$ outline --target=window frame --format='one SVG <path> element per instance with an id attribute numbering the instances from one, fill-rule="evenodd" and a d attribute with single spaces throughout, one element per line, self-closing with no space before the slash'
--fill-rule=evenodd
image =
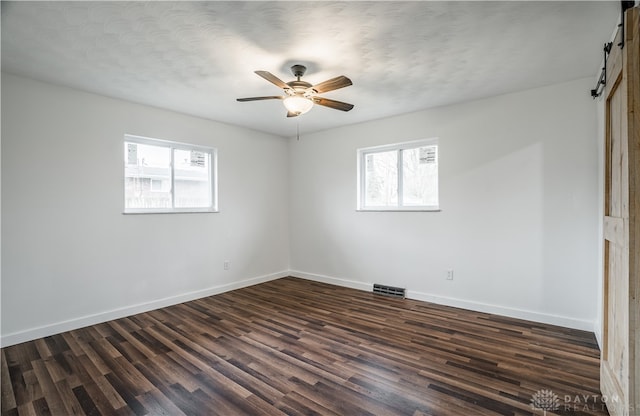
<path id="1" fill-rule="evenodd" d="M 374 211 L 397 212 L 441 212 L 440 205 L 439 184 L 440 180 L 439 157 L 439 138 L 430 138 L 363 148 L 357 149 L 357 204 L 356 211 Z M 403 205 L 403 151 L 434 145 L 436 146 L 437 177 L 438 191 L 438 205 Z M 381 153 L 391 151 L 398 151 L 397 162 L 398 190 L 397 205 L 393 206 L 369 206 L 365 205 L 366 197 L 366 157 L 370 154 Z"/>
<path id="2" fill-rule="evenodd" d="M 170 152 L 170 182 L 171 208 L 131 208 L 123 207 L 123 214 L 162 214 L 185 213 L 218 213 L 218 175 L 217 170 L 218 166 L 217 149 L 212 147 L 140 136 L 129 134 L 125 134 L 123 143 L 125 151 L 127 143 L 131 143 L 161 147 L 168 148 Z M 198 151 L 206 153 L 210 155 L 209 173 L 209 178 L 211 197 L 211 205 L 207 207 L 175 208 L 175 174 L 174 149 L 189 151 Z M 122 178 L 122 184 L 123 206 L 126 202 L 126 176 L 125 172 L 128 162 L 125 156 L 123 161 Z"/>

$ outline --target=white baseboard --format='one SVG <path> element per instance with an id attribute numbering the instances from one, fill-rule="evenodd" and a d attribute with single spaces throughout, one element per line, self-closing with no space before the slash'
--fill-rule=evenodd
<path id="1" fill-rule="evenodd" d="M 601 321 L 597 319 L 594 323 L 593 327 L 593 331 L 595 335 L 598 345 L 600 348 L 601 351 L 603 346 L 602 338 L 602 334 Z"/>
<path id="2" fill-rule="evenodd" d="M 594 331 L 594 321 L 544 313 L 515 308 L 483 303 L 474 301 L 445 297 L 417 291 L 408 290 L 406 294 L 407 299 L 419 300 L 447 306 L 457 307 L 474 311 L 495 314 L 519 319 L 523 319 L 546 324 L 556 325 L 569 328 L 583 330 L 591 332 Z M 304 272 L 295 270 L 291 270 L 290 275 L 294 277 L 298 277 L 325 283 L 367 291 L 372 291 L 373 283 L 357 281 Z"/>
<path id="3" fill-rule="evenodd" d="M 489 313 L 503 316 L 559 326 L 593 332 L 594 321 L 585 320 L 569 317 L 533 311 L 478 302 L 429 294 L 415 291 L 407 291 L 407 298 L 418 300 L 480 312 Z"/>
<path id="4" fill-rule="evenodd" d="M 373 283 L 351 280 L 295 270 L 289 270 L 261 276 L 199 290 L 144 303 L 85 316 L 4 335 L 0 339 L 0 346 L 5 347 L 79 328 L 129 316 L 225 292 L 289 276 L 366 291 L 372 291 Z M 594 332 L 599 344 L 601 344 L 600 324 L 598 322 L 507 307 L 460 299 L 446 297 L 415 291 L 407 290 L 407 298 L 425 301 L 447 306 L 456 307 L 538 322 Z"/>
<path id="5" fill-rule="evenodd" d="M 242 288 L 288 276 L 288 270 L 212 287 L 152 301 L 85 316 L 4 335 L 0 338 L 0 346 L 5 347 L 40 338 L 80 328 L 153 310 L 225 292 Z"/>
<path id="6" fill-rule="evenodd" d="M 304 272 L 296 270 L 290 270 L 289 273 L 290 276 L 334 285 L 367 291 L 373 291 L 373 283 L 369 283 L 333 277 L 317 274 Z"/>

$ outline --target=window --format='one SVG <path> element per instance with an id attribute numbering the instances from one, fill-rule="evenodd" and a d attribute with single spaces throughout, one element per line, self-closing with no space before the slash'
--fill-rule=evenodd
<path id="1" fill-rule="evenodd" d="M 216 172 L 217 160 L 216 150 L 211 148 L 161 140 L 125 135 L 124 148 L 124 213 L 217 212 L 216 181 Z"/>
<path id="2" fill-rule="evenodd" d="M 359 149 L 358 154 L 358 210 L 421 211 L 439 211 L 438 185 L 438 148 L 437 139 L 425 140 Z"/>

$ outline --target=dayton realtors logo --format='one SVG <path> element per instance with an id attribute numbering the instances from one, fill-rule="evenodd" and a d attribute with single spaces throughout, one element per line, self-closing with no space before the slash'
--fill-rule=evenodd
<path id="1" fill-rule="evenodd" d="M 531 406 L 535 409 L 539 410 L 543 410 L 543 414 L 546 415 L 547 411 L 554 411 L 560 409 L 560 401 L 558 397 L 552 390 L 546 389 L 541 389 L 532 395 Z"/>
<path id="2" fill-rule="evenodd" d="M 545 416 L 549 412 L 553 412 L 559 414 L 572 414 L 593 411 L 607 411 L 608 408 L 622 410 L 623 404 L 618 396 L 587 395 L 583 394 L 575 395 L 565 395 L 560 397 L 550 389 L 541 389 L 532 394 L 531 403 L 531 407 L 535 410 L 541 410 Z M 629 414 L 636 414 L 635 411 L 640 410 L 640 406 L 636 405 L 626 405 Z"/>

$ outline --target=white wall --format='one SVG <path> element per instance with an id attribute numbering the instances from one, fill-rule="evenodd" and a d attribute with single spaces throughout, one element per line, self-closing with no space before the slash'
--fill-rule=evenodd
<path id="1" fill-rule="evenodd" d="M 6 345 L 57 332 L 286 275 L 288 267 L 288 144 L 285 139 L 237 127 L 2 74 L 2 344 Z M 219 214 L 188 214 L 123 215 L 123 137 L 125 133 L 217 147 L 219 160 Z M 222 270 L 225 259 L 232 263 L 229 271 Z"/>
<path id="2" fill-rule="evenodd" d="M 532 90 L 360 124 L 304 136 L 290 141 L 291 265 L 294 275 L 366 289 L 374 282 L 407 288 L 409 297 L 585 329 L 593 330 L 597 312 L 598 262 L 598 164 L 596 136 L 596 107 L 589 95 L 593 80 L 589 78 Z M 433 137 L 438 137 L 440 146 L 440 186 L 441 212 L 356 212 L 356 148 Z M 454 268 L 454 281 L 445 281 L 445 271 Z"/>
<path id="3" fill-rule="evenodd" d="M 369 290 L 372 282 L 408 287 L 409 297 L 592 330 L 598 311 L 598 172 L 596 108 L 588 93 L 592 78 L 322 132 L 291 141 L 228 125 L 2 74 L 2 296 L 2 344 L 5 345 L 286 275 L 289 268 L 294 275 Z M 220 214 L 122 215 L 122 141 L 125 133 L 212 146 L 219 150 Z M 441 213 L 356 212 L 356 148 L 431 137 L 440 138 Z M 447 268 L 455 269 L 454 281 L 444 280 Z M 231 270 L 223 271 L 223 261 L 231 260 Z"/>

